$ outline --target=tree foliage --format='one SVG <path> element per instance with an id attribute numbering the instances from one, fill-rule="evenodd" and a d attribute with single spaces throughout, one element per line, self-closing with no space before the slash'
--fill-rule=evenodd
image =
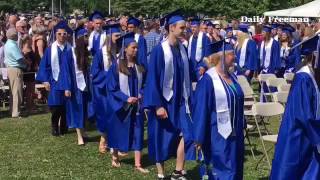
<path id="1" fill-rule="evenodd" d="M 137 16 L 140 15 L 152 17 L 167 13 L 178 8 L 182 8 L 187 15 L 195 15 L 198 13 L 209 16 L 215 16 L 224 15 L 230 18 L 245 16 L 262 15 L 264 11 L 281 9 L 294 7 L 311 1 L 313 0 L 285 0 L 287 1 L 279 0 L 111 0 L 112 15 L 129 14 Z M 108 0 L 61 0 L 64 12 L 70 13 L 75 9 L 80 9 L 90 13 L 94 10 L 99 10 L 103 12 L 107 15 L 109 7 Z M 5 0 L 0 2 L 0 9 L 6 9 L 11 10 L 13 6 L 16 10 L 25 12 L 30 11 L 39 10 L 39 7 L 45 7 L 45 11 L 51 11 L 51 0 Z M 56 5 L 54 10 L 58 10 L 60 0 L 54 0 Z"/>

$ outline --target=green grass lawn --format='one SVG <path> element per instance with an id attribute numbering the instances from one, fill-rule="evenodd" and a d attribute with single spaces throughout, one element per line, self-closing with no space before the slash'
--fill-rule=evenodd
<path id="1" fill-rule="evenodd" d="M 154 165 L 148 160 L 147 149 L 145 145 L 143 155 L 143 163 L 151 172 L 147 175 L 143 175 L 133 170 L 134 160 L 132 154 L 121 160 L 122 164 L 122 168 L 118 169 L 111 168 L 110 154 L 100 155 L 98 151 L 99 134 L 94 129 L 94 125 L 90 125 L 88 133 L 91 141 L 82 147 L 77 146 L 76 132 L 72 130 L 63 137 L 53 137 L 50 133 L 50 114 L 44 113 L 37 115 L 33 115 L 20 119 L 14 119 L 2 117 L 8 112 L 0 111 L 0 180 L 15 179 L 156 179 L 156 170 Z M 257 161 L 252 158 L 250 150 L 246 145 L 244 172 L 244 179 L 267 179 L 269 172 L 267 164 L 263 161 L 257 170 L 254 169 Z M 199 179 L 197 162 L 186 162 L 186 168 L 190 179 Z M 256 131 L 250 133 L 251 140 L 256 148 L 255 152 L 258 158 L 262 156 L 262 147 Z M 268 126 L 275 134 L 279 125 L 278 120 L 271 120 Z M 170 160 L 166 162 L 167 175 L 174 169 L 174 160 Z M 267 144 L 267 148 L 274 145 Z M 271 158 L 273 152 L 269 152 Z"/>

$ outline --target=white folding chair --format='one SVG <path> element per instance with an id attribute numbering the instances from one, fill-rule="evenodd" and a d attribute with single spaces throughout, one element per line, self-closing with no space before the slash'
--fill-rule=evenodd
<path id="1" fill-rule="evenodd" d="M 256 170 L 261 161 L 265 158 L 264 157 L 266 158 L 270 169 L 271 169 L 271 163 L 268 155 L 268 151 L 270 151 L 272 148 L 271 149 L 267 150 L 265 146 L 264 141 L 271 142 L 275 144 L 277 141 L 277 135 L 262 135 L 257 118 L 258 117 L 269 117 L 280 116 L 280 120 L 281 118 L 281 116 L 284 112 L 284 108 L 281 104 L 277 102 L 273 102 L 261 103 L 260 102 L 255 104 L 252 107 L 252 111 L 255 121 L 258 131 L 259 135 L 262 145 L 264 153 L 264 155 L 258 162 L 256 166 Z"/>
<path id="2" fill-rule="evenodd" d="M 279 86 L 278 84 L 277 91 L 280 92 L 289 92 L 291 87 L 291 84 L 280 84 Z"/>
<path id="3" fill-rule="evenodd" d="M 288 98 L 289 92 L 277 92 L 273 94 L 273 96 L 274 102 L 278 102 L 282 104 L 286 104 Z"/>
<path id="4" fill-rule="evenodd" d="M 287 84 L 286 80 L 283 78 L 270 78 L 266 80 L 266 84 L 271 95 L 273 98 L 273 93 L 275 93 L 271 91 L 272 86 L 274 88 L 276 88 L 280 85 L 282 85 Z"/>
<path id="5" fill-rule="evenodd" d="M 273 79 L 277 78 L 275 74 L 260 74 L 259 73 L 258 78 L 261 88 L 261 95 L 265 97 L 267 100 L 267 96 L 272 96 L 272 93 L 268 92 L 269 93 L 265 92 L 264 92 L 263 88 L 263 84 L 266 83 L 267 80 L 269 79 Z"/>
<path id="6" fill-rule="evenodd" d="M 295 74 L 293 73 L 285 73 L 284 75 L 284 79 L 285 79 L 289 82 L 293 81 L 294 77 Z"/>

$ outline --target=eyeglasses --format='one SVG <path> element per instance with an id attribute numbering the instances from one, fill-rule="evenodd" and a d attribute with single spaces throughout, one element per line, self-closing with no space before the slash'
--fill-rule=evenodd
<path id="1" fill-rule="evenodd" d="M 67 32 L 63 32 L 65 33 L 57 33 L 57 35 L 62 36 L 67 36 Z"/>

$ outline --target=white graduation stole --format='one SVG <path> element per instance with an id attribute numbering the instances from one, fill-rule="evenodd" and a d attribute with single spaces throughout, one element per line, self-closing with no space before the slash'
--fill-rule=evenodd
<path id="1" fill-rule="evenodd" d="M 198 35 L 196 49 L 196 53 L 195 58 L 198 63 L 201 59 L 202 55 L 202 44 L 203 36 L 203 32 L 199 32 Z M 189 60 L 191 57 L 191 49 L 193 37 L 193 35 L 192 35 L 189 40 L 188 53 Z"/>
<path id="2" fill-rule="evenodd" d="M 247 44 L 249 40 L 249 38 L 245 39 L 242 45 L 240 53 L 239 65 L 242 69 L 244 65 L 245 65 L 246 53 L 247 48 Z"/>
<path id="3" fill-rule="evenodd" d="M 104 70 L 107 71 L 108 71 L 112 64 L 111 62 L 110 64 L 111 60 L 108 60 L 112 57 L 109 57 L 107 50 L 107 47 L 108 46 L 104 45 L 101 50 L 102 50 L 102 54 L 103 60 Z"/>
<path id="4" fill-rule="evenodd" d="M 162 93 L 164 98 L 168 101 L 170 101 L 173 95 L 173 82 L 174 72 L 173 57 L 170 45 L 168 40 L 164 40 L 161 44 L 164 54 L 165 69 L 164 74 L 163 86 Z M 184 46 L 180 43 L 179 42 L 179 47 L 181 56 L 184 64 L 184 73 L 183 92 L 183 96 L 185 100 L 186 111 L 189 115 L 190 111 L 188 103 L 188 100 L 190 96 L 190 90 L 191 92 L 190 84 L 189 65 L 189 61 L 186 50 L 185 50 Z"/>
<path id="5" fill-rule="evenodd" d="M 125 74 L 121 72 L 119 72 L 119 78 L 120 90 L 125 94 L 130 97 L 131 96 L 129 87 L 128 76 Z M 142 74 L 138 69 L 137 65 L 135 65 L 135 69 L 137 74 L 138 82 L 138 91 L 140 91 L 142 86 Z"/>
<path id="6" fill-rule="evenodd" d="M 315 57 L 317 57 L 315 59 L 314 68 L 318 68 L 319 67 L 320 59 L 320 34 L 318 34 L 319 37 L 317 45 L 317 49 L 316 50 L 317 52 Z"/>
<path id="7" fill-rule="evenodd" d="M 141 34 L 135 33 L 134 38 L 134 39 L 136 42 L 137 43 L 138 43 L 140 35 Z"/>
<path id="8" fill-rule="evenodd" d="M 206 73 L 211 77 L 214 88 L 217 117 L 217 125 L 219 134 L 224 137 L 224 140 L 228 138 L 232 132 L 230 109 L 229 109 L 227 96 L 226 91 L 223 85 L 223 83 L 218 74 L 215 68 L 216 67 L 211 67 Z"/>
<path id="9" fill-rule="evenodd" d="M 93 47 L 93 40 L 96 33 L 98 33 L 100 32 L 92 31 L 89 37 L 88 44 L 88 50 L 90 51 Z M 99 48 L 101 48 L 103 45 L 106 39 L 106 33 L 103 31 L 101 32 Z"/>
<path id="10" fill-rule="evenodd" d="M 272 46 L 273 42 L 273 38 L 271 38 L 268 44 L 266 44 L 264 48 L 266 52 L 264 59 L 264 68 L 268 69 L 270 65 L 271 57 Z M 265 43 L 264 40 L 261 45 L 263 45 L 260 47 L 263 47 Z M 262 58 L 263 56 L 263 48 L 262 50 Z M 261 53 L 261 51 L 259 52 Z M 261 58 L 261 54 L 260 55 Z"/>
<path id="11" fill-rule="evenodd" d="M 125 94 L 130 97 L 131 96 L 129 86 L 128 76 L 125 74 L 119 71 L 119 84 L 121 92 L 123 92 Z M 141 72 L 138 70 L 138 66 L 136 65 L 135 64 L 135 69 L 137 74 L 138 82 L 138 93 L 140 97 L 140 94 L 141 96 L 140 91 L 142 87 L 142 80 L 143 76 Z M 138 102 L 138 108 L 137 115 L 139 115 L 139 112 L 140 106 Z"/>
<path id="12" fill-rule="evenodd" d="M 51 66 L 53 79 L 56 81 L 58 81 L 59 73 L 60 73 L 60 69 L 58 53 L 58 45 L 57 41 L 56 41 L 52 43 L 51 48 Z"/>
<path id="13" fill-rule="evenodd" d="M 79 70 L 77 63 L 76 55 L 75 54 L 75 50 L 73 46 L 72 48 L 72 52 L 74 64 L 76 78 L 77 88 L 81 90 L 82 91 L 84 91 L 86 87 L 86 84 L 84 76 L 83 71 Z"/>

